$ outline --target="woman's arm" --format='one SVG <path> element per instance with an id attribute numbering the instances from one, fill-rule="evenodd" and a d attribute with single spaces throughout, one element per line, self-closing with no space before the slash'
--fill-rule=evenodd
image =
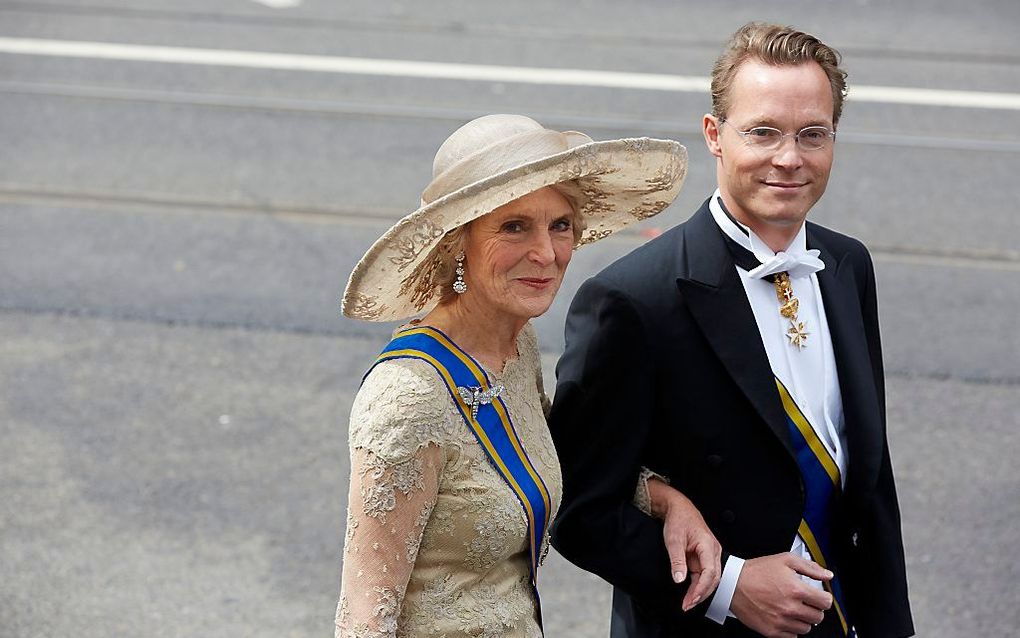
<path id="1" fill-rule="evenodd" d="M 414 360 L 401 360 L 378 364 L 366 378 L 354 401 L 349 426 L 351 469 L 346 536 L 344 545 L 341 593 L 336 619 L 336 638 L 392 637 L 396 635 L 398 618 L 426 524 L 436 502 L 440 481 L 446 461 L 445 434 L 449 417 L 449 397 L 438 376 L 426 362 Z"/>
<path id="2" fill-rule="evenodd" d="M 336 638 L 396 637 L 397 622 L 407 585 L 425 527 L 437 498 L 442 451 L 435 445 L 427 445 L 405 460 L 391 464 L 366 449 L 352 449 L 347 531 L 344 545 L 340 600 L 336 612 Z"/>
<path id="3" fill-rule="evenodd" d="M 696 506 L 682 493 L 669 485 L 663 478 L 644 469 L 637 489 L 642 490 L 642 482 L 647 494 L 650 515 L 664 521 L 663 537 L 670 560 L 670 566 L 674 581 L 678 583 L 683 581 L 689 569 L 691 576 L 691 584 L 681 604 L 685 612 L 705 599 L 718 585 L 721 574 L 721 546 L 708 527 Z"/>

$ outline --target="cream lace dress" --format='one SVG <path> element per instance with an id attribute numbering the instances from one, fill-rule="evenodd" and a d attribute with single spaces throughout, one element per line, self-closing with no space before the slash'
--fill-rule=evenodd
<path id="1" fill-rule="evenodd" d="M 350 423 L 351 478 L 340 598 L 336 618 L 336 638 L 428 636 L 541 637 L 530 581 L 526 516 L 513 492 L 494 469 L 454 405 L 443 381 L 428 363 L 415 359 L 398 359 L 380 363 L 366 379 L 354 402 Z M 543 413 L 548 401 L 544 392 L 535 331 L 529 323 L 518 336 L 518 357 L 508 362 L 501 374 L 488 376 L 506 387 L 503 397 L 525 450 L 550 491 L 551 503 L 550 521 L 556 512 L 562 491 L 560 468 Z M 547 537 L 541 550 L 543 558 L 548 549 Z"/>

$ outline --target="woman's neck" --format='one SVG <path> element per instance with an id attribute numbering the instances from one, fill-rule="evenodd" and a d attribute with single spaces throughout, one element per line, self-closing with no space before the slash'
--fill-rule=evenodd
<path id="1" fill-rule="evenodd" d="M 447 334 L 456 344 L 492 371 L 501 372 L 507 360 L 517 357 L 516 341 L 519 332 L 528 321 L 486 308 L 474 306 L 467 299 L 457 298 L 450 302 L 437 306 L 420 320 L 421 324 L 435 327 Z"/>

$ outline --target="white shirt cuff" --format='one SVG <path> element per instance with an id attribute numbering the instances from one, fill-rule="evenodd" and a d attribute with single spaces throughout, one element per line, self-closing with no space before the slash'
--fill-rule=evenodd
<path id="1" fill-rule="evenodd" d="M 720 624 L 724 623 L 727 617 L 735 617 L 730 610 L 730 606 L 737 582 L 745 560 L 732 555 L 727 560 L 719 584 L 706 613 L 706 617 Z"/>

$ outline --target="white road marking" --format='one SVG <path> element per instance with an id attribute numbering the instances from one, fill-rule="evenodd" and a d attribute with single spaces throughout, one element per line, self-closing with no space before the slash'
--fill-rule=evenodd
<path id="1" fill-rule="evenodd" d="M 302 0 L 253 0 L 254 2 L 272 8 L 291 8 L 300 5 Z"/>
<path id="2" fill-rule="evenodd" d="M 69 84 L 0 81 L 0 94 L 38 95 L 105 100 L 119 100 L 210 107 L 339 115 L 370 115 L 388 117 L 432 119 L 461 123 L 484 113 L 469 107 L 437 106 L 411 103 L 397 104 L 329 99 L 308 99 L 288 97 L 227 94 Z M 840 129 L 840 145 L 854 144 L 1002 153 L 1020 154 L 1020 140 L 995 140 L 960 137 L 856 131 L 852 129 Z M 629 130 L 636 134 L 691 135 L 700 139 L 701 128 L 689 122 L 666 119 L 652 119 L 609 114 L 601 115 L 586 115 L 558 112 L 528 111 L 534 118 L 553 128 L 580 127 L 584 129 Z"/>
<path id="3" fill-rule="evenodd" d="M 94 42 L 0 37 L 0 53 L 236 67 L 300 71 L 473 81 L 502 82 L 702 93 L 709 91 L 709 77 L 572 69 L 561 69 L 379 59 L 198 48 L 172 47 Z M 854 101 L 972 108 L 1020 110 L 1020 94 L 1008 93 L 930 89 L 862 85 L 850 87 L 850 98 Z"/>

